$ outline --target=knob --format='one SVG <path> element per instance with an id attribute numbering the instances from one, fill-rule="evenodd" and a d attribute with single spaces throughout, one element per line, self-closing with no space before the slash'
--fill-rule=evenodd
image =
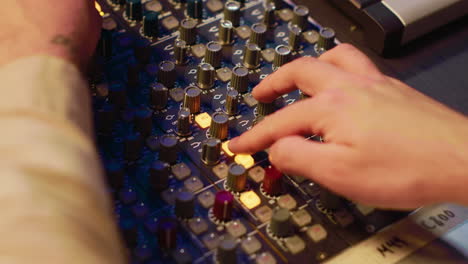
<path id="1" fill-rule="evenodd" d="M 273 66 L 274 71 L 283 65 L 289 62 L 291 57 L 291 50 L 288 46 L 282 45 L 278 45 L 275 49 L 274 59 Z"/>
<path id="2" fill-rule="evenodd" d="M 267 26 L 263 23 L 256 23 L 251 26 L 251 34 L 249 40 L 250 44 L 251 43 L 257 44 L 259 48 L 263 49 L 265 46 L 266 42 L 266 38 Z"/>
<path id="3" fill-rule="evenodd" d="M 289 35 L 288 44 L 290 48 L 294 51 L 295 51 L 299 50 L 302 39 L 302 31 L 297 25 L 293 25 L 289 27 Z"/>
<path id="4" fill-rule="evenodd" d="M 243 63 L 246 68 L 251 69 L 255 69 L 259 67 L 260 63 L 260 52 L 261 50 L 257 44 L 253 43 L 247 42 L 245 47 Z"/>
<path id="5" fill-rule="evenodd" d="M 318 53 L 320 54 L 334 47 L 335 43 L 334 44 L 335 36 L 335 31 L 331 28 L 325 27 L 320 30 L 319 34 L 319 38 L 315 48 Z"/>
<path id="6" fill-rule="evenodd" d="M 233 163 L 229 165 L 228 174 L 226 182 L 227 186 L 231 191 L 236 192 L 240 192 L 244 190 L 246 185 L 247 176 L 246 175 L 246 169 L 241 164 Z"/>
<path id="7" fill-rule="evenodd" d="M 210 138 L 205 140 L 202 144 L 202 150 L 201 159 L 203 163 L 210 166 L 218 163 L 220 159 L 221 151 L 221 142 L 219 139 L 215 138 Z"/>
<path id="8" fill-rule="evenodd" d="M 275 110 L 275 106 L 274 102 L 270 103 L 268 103 L 258 102 L 257 107 L 257 115 L 260 116 L 266 116 L 274 112 Z"/>
<path id="9" fill-rule="evenodd" d="M 222 264 L 236 264 L 237 262 L 237 245 L 236 241 L 230 238 L 225 238 L 227 239 L 222 240 L 219 245 L 217 249 L 216 256 L 217 263 Z"/>
<path id="10" fill-rule="evenodd" d="M 177 146 L 178 140 L 176 136 L 171 134 L 167 134 L 160 137 L 160 146 L 159 159 L 170 164 L 172 164 L 176 163 L 177 159 Z"/>
<path id="11" fill-rule="evenodd" d="M 216 219 L 223 222 L 230 221 L 232 216 L 233 203 L 234 199 L 233 195 L 228 191 L 218 191 L 215 196 L 215 199 L 213 209 L 213 214 Z"/>
<path id="12" fill-rule="evenodd" d="M 219 26 L 219 34 L 218 38 L 220 43 L 223 45 L 229 45 L 233 43 L 234 41 L 234 30 L 232 22 L 228 20 L 221 20 Z"/>
<path id="13" fill-rule="evenodd" d="M 309 13 L 309 9 L 305 6 L 301 5 L 299 5 L 295 7 L 293 11 L 293 16 L 291 24 L 299 26 L 300 29 L 303 30 L 307 27 Z"/>
<path id="14" fill-rule="evenodd" d="M 182 191 L 177 194 L 175 201 L 175 215 L 179 218 L 185 219 L 189 219 L 193 217 L 195 212 L 195 210 L 194 195 L 190 192 Z"/>
<path id="15" fill-rule="evenodd" d="M 184 99 L 183 106 L 184 108 L 188 108 L 190 111 L 190 113 L 195 114 L 200 112 L 200 99 L 201 91 L 198 87 L 194 86 L 189 86 L 185 89 L 184 94 Z"/>
<path id="16" fill-rule="evenodd" d="M 158 81 L 168 88 L 172 88 L 174 87 L 177 76 L 177 75 L 174 62 L 170 61 L 163 61 L 159 64 L 158 77 Z"/>
<path id="17" fill-rule="evenodd" d="M 174 43 L 174 55 L 175 63 L 178 65 L 183 65 L 187 63 L 187 59 L 188 47 L 186 42 L 182 40 L 178 39 L 176 39 Z"/>
<path id="18" fill-rule="evenodd" d="M 127 102 L 126 90 L 123 84 L 115 82 L 116 83 L 111 83 L 109 86 L 109 92 L 108 96 L 110 101 L 116 108 L 120 109 L 124 108 Z"/>
<path id="19" fill-rule="evenodd" d="M 233 89 L 228 89 L 227 91 L 226 98 L 226 102 L 224 108 L 224 112 L 230 116 L 236 115 L 238 113 L 239 97 L 239 93 L 237 90 Z"/>
<path id="20" fill-rule="evenodd" d="M 142 4 L 141 0 L 127 0 L 126 3 L 125 15 L 128 20 L 133 21 L 141 21 L 143 12 Z"/>
<path id="21" fill-rule="evenodd" d="M 225 113 L 219 112 L 217 112 L 212 115 L 212 118 L 210 128 L 210 136 L 214 138 L 219 138 L 217 139 L 223 140 L 227 138 L 228 136 L 228 125 L 229 117 Z"/>
<path id="22" fill-rule="evenodd" d="M 149 108 L 143 107 L 142 107 L 135 112 L 135 126 L 137 131 L 144 137 L 146 137 L 150 135 L 152 131 L 152 112 Z"/>
<path id="23" fill-rule="evenodd" d="M 263 180 L 263 184 L 262 186 L 265 193 L 271 196 L 276 196 L 282 193 L 282 178 L 283 174 L 275 168 L 272 166 L 268 166 L 270 167 L 265 168 L 265 176 Z"/>
<path id="24" fill-rule="evenodd" d="M 323 206 L 328 209 L 333 210 L 338 209 L 342 204 L 342 198 L 329 190 L 322 187 L 320 191 L 319 198 Z"/>
<path id="25" fill-rule="evenodd" d="M 269 225 L 270 230 L 273 235 L 277 237 L 286 237 L 291 235 L 292 233 L 292 228 L 290 220 L 290 214 L 289 210 L 282 208 L 278 208 L 274 210 L 274 211 L 271 219 Z"/>
<path id="26" fill-rule="evenodd" d="M 199 20 L 202 19 L 203 15 L 203 4 L 202 0 L 187 0 L 187 9 L 186 7 L 188 17 Z"/>
<path id="27" fill-rule="evenodd" d="M 217 68 L 221 67 L 222 57 L 222 46 L 220 43 L 213 41 L 206 43 L 206 51 L 204 59 L 204 63 L 205 62 L 211 65 L 215 68 Z"/>
<path id="28" fill-rule="evenodd" d="M 192 45 L 196 43 L 197 32 L 196 31 L 197 21 L 193 19 L 189 18 L 185 18 L 187 19 L 183 19 L 180 23 L 179 30 L 179 36 L 181 40 L 185 41 L 188 45 Z"/>
<path id="29" fill-rule="evenodd" d="M 188 137 L 191 133 L 191 117 L 190 110 L 187 108 L 183 108 L 179 110 L 178 115 L 176 132 L 179 136 L 184 137 Z"/>
<path id="30" fill-rule="evenodd" d="M 134 161 L 138 159 L 139 158 L 142 147 L 142 139 L 140 133 L 130 133 L 125 139 L 124 147 L 124 151 L 125 159 L 129 161 Z"/>
<path id="31" fill-rule="evenodd" d="M 166 219 L 161 219 L 158 224 L 157 233 L 158 243 L 160 248 L 165 250 L 174 249 L 176 248 L 177 222 L 175 219 L 169 218 L 164 218 Z"/>
<path id="32" fill-rule="evenodd" d="M 246 67 L 242 66 L 235 66 L 232 71 L 231 85 L 233 89 L 237 90 L 240 93 L 245 93 L 248 91 L 249 79 L 249 71 Z"/>
<path id="33" fill-rule="evenodd" d="M 159 110 L 166 108 L 168 100 L 168 96 L 169 94 L 168 90 L 163 84 L 159 83 L 154 83 L 150 85 L 151 89 L 151 103 L 153 108 Z"/>
<path id="34" fill-rule="evenodd" d="M 143 34 L 148 37 L 152 38 L 156 38 L 158 36 L 159 30 L 159 13 L 152 11 L 146 13 L 143 19 Z"/>
<path id="35" fill-rule="evenodd" d="M 213 87 L 214 86 L 215 76 L 215 70 L 213 66 L 207 63 L 202 63 L 198 65 L 197 76 L 197 82 L 198 86 L 202 89 L 209 89 Z"/>
<path id="36" fill-rule="evenodd" d="M 274 3 L 269 2 L 271 3 L 266 3 L 265 6 L 263 23 L 269 28 L 273 28 L 276 24 L 275 12 L 276 8 L 274 4 Z"/>
<path id="37" fill-rule="evenodd" d="M 150 184 L 152 188 L 156 191 L 161 191 L 167 188 L 169 183 L 170 167 L 171 166 L 167 163 L 159 160 L 152 163 L 150 170 Z"/>
<path id="38" fill-rule="evenodd" d="M 241 7 L 241 3 L 240 3 L 236 1 L 229 1 L 225 4 L 223 13 L 224 15 L 224 20 L 227 20 L 231 22 L 234 27 L 238 27 L 240 23 L 241 11 L 240 12 Z"/>

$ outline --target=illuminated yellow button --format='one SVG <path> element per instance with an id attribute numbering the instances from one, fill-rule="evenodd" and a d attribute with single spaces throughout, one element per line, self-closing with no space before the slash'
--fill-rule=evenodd
<path id="1" fill-rule="evenodd" d="M 236 163 L 243 165 L 246 169 L 248 169 L 252 167 L 255 163 L 255 162 L 252 156 L 251 155 L 243 154 L 238 154 L 234 159 Z"/>
<path id="2" fill-rule="evenodd" d="M 204 129 L 209 127 L 211 123 L 211 117 L 208 113 L 204 112 L 206 113 L 202 113 L 196 116 L 195 119 L 196 124 L 201 128 Z"/>
<path id="3" fill-rule="evenodd" d="M 243 204 L 249 209 L 255 208 L 261 204 L 261 200 L 259 196 L 253 191 L 246 191 L 248 192 L 243 192 L 240 196 L 240 200 L 242 204 Z"/>
<path id="4" fill-rule="evenodd" d="M 229 144 L 230 141 L 226 141 L 222 143 L 222 149 L 226 155 L 230 157 L 234 156 L 234 153 L 230 151 L 229 146 L 228 148 Z"/>
<path id="5" fill-rule="evenodd" d="M 98 11 L 101 16 L 104 16 L 104 12 L 103 12 L 101 7 L 99 3 L 97 2 L 95 2 L 95 7 L 97 11 Z"/>

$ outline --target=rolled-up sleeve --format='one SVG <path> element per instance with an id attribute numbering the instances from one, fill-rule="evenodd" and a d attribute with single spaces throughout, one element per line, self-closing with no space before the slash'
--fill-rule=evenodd
<path id="1" fill-rule="evenodd" d="M 117 229 L 112 220 L 112 205 L 107 194 L 102 172 L 92 138 L 92 134 L 90 98 L 86 83 L 75 66 L 58 58 L 45 56 L 38 56 L 18 60 L 0 68 L 0 207 L 0 263 L 85 263 L 89 264 L 100 263 L 123 264 L 125 259 Z"/>

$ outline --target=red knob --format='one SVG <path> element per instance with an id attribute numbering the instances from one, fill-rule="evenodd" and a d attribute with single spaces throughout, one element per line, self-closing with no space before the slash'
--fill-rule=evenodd
<path id="1" fill-rule="evenodd" d="M 229 191 L 219 191 L 216 193 L 215 200 L 213 209 L 213 213 L 215 217 L 215 218 L 221 221 L 228 221 L 231 219 L 233 204 L 234 197 L 233 196 Z"/>
<path id="2" fill-rule="evenodd" d="M 283 174 L 273 166 L 268 166 L 270 167 L 265 168 L 265 176 L 263 182 L 263 191 L 267 194 L 271 196 L 275 196 L 279 195 L 283 191 L 282 188 L 282 178 Z"/>

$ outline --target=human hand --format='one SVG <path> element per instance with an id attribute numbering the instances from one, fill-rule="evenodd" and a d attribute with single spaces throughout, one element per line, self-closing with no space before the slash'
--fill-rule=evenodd
<path id="1" fill-rule="evenodd" d="M 253 89 L 253 97 L 262 102 L 269 102 L 286 93 L 299 89 L 312 97 L 290 105 L 272 114 L 238 138 L 231 140 L 229 147 L 234 153 L 253 153 L 270 147 L 269 158 L 276 167 L 286 173 L 304 176 L 352 200 L 366 204 L 387 208 L 413 208 L 427 204 L 445 201 L 468 203 L 464 183 L 468 183 L 468 120 L 463 116 L 395 79 L 383 75 L 367 57 L 351 45 L 342 44 L 322 55 L 319 59 L 304 57 L 283 66 Z M 305 141 L 303 135 L 321 134 L 325 143 Z"/>
<path id="2" fill-rule="evenodd" d="M 93 53 L 99 38 L 100 28 L 100 19 L 98 14 L 94 7 L 94 1 L 90 0 L 50 0 L 46 1 L 26 0 L 17 0 L 15 1 L 4 1 L 0 10 L 0 24 L 3 28 L 0 32 L 0 66 L 21 57 L 42 54 L 46 54 L 61 57 L 81 67 L 85 66 L 88 62 Z"/>

